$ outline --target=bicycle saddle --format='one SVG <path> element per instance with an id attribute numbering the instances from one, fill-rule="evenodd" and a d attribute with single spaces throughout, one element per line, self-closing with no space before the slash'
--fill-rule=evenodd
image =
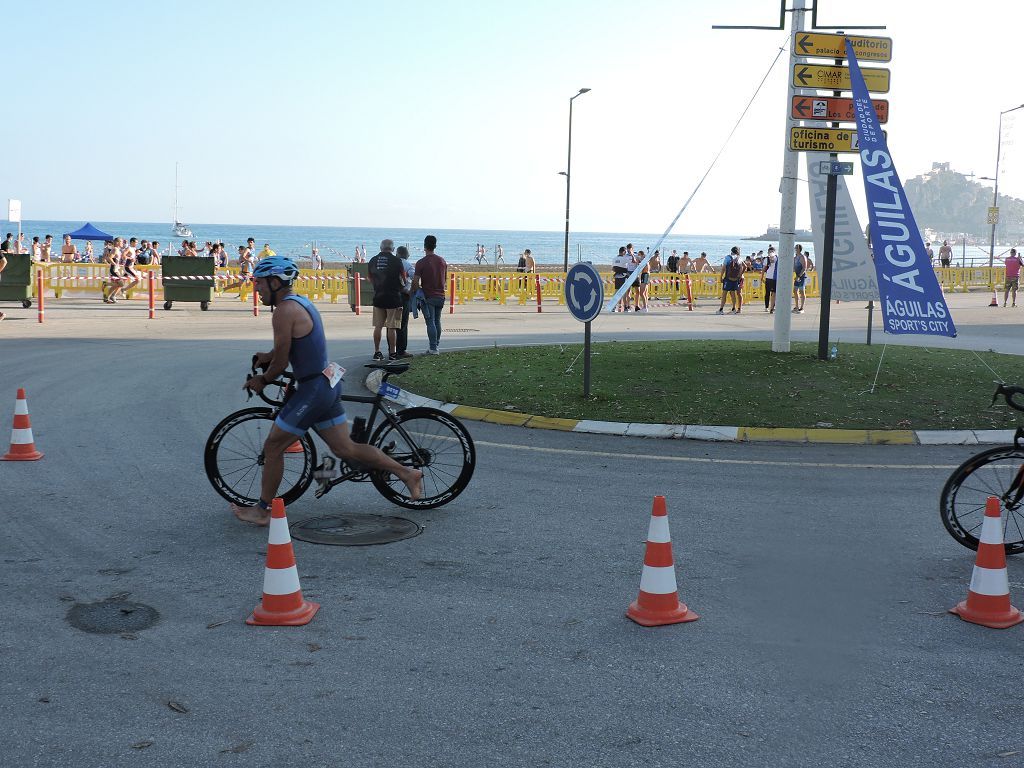
<path id="1" fill-rule="evenodd" d="M 383 370 L 391 374 L 397 375 L 406 372 L 409 368 L 411 364 L 404 362 L 380 361 L 364 364 L 367 368 Z"/>

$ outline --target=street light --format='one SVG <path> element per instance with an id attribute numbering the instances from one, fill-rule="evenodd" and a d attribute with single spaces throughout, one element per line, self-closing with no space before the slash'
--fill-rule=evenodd
<path id="1" fill-rule="evenodd" d="M 1011 112 L 1024 108 L 1024 103 L 1016 107 L 1000 112 L 999 119 L 999 132 L 997 142 L 997 156 L 994 183 L 994 189 L 993 208 L 998 209 L 998 186 L 999 166 L 1001 150 L 1001 132 L 1002 116 Z M 994 261 L 995 236 L 998 213 L 996 212 L 991 225 L 990 248 L 990 258 L 989 262 L 990 276 L 990 283 L 994 284 L 992 273 Z"/>
<path id="2" fill-rule="evenodd" d="M 568 272 L 569 223 L 570 219 L 570 190 L 571 156 L 572 120 L 572 103 L 574 99 L 590 91 L 590 88 L 582 88 L 574 96 L 569 99 L 569 114 L 568 147 L 567 167 L 565 172 L 560 172 L 560 175 L 564 175 L 566 179 L 566 202 L 565 225 L 564 256 L 564 271 Z"/>

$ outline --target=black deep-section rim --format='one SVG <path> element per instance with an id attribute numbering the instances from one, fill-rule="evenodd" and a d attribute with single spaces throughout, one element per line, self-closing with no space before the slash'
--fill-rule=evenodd
<path id="1" fill-rule="evenodd" d="M 1024 449 L 1013 447 L 997 447 L 971 457 L 953 472 L 943 488 L 940 500 L 940 512 L 943 523 L 952 537 L 964 546 L 974 550 L 978 548 L 986 501 L 989 496 L 999 497 L 1002 517 L 1004 548 L 1007 554 L 1017 554 L 1024 551 L 1024 504 L 1008 509 L 1003 499 L 1024 462 Z"/>
<path id="2" fill-rule="evenodd" d="M 414 501 L 408 498 L 406 486 L 395 476 L 386 472 L 374 471 L 369 474 L 374 485 L 383 496 L 397 505 L 412 509 L 430 509 L 446 504 L 459 495 L 469 483 L 475 468 L 475 448 L 472 438 L 461 422 L 445 412 L 430 408 L 409 408 L 398 413 L 395 418 L 409 434 L 418 452 L 424 477 L 424 496 Z M 404 465 L 413 466 L 413 450 L 401 434 L 387 421 L 383 421 L 374 432 L 371 443 Z"/>
<path id="3" fill-rule="evenodd" d="M 259 500 L 262 467 L 260 460 L 263 444 L 273 424 L 274 411 L 269 408 L 254 407 L 237 411 L 221 421 L 210 434 L 204 452 L 204 464 L 207 476 L 216 492 L 230 502 L 245 506 L 255 505 Z M 305 492 L 312 482 L 317 457 L 314 443 L 308 433 L 298 440 L 303 448 L 302 453 L 284 453 L 285 468 L 278 494 L 286 504 L 293 502 Z"/>

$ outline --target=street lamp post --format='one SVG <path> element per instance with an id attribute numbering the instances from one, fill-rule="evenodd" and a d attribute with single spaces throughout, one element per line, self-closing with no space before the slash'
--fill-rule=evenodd
<path id="1" fill-rule="evenodd" d="M 571 159 L 572 119 L 572 104 L 574 99 L 590 91 L 590 88 L 581 88 L 578 93 L 569 99 L 568 155 L 566 171 L 560 174 L 565 176 L 566 180 L 566 201 L 565 224 L 564 255 L 564 271 L 568 271 L 569 226 L 570 216 L 570 193 Z"/>
<path id="2" fill-rule="evenodd" d="M 995 172 L 993 206 L 994 210 L 998 208 L 998 187 L 999 167 L 1001 150 L 1002 120 L 1003 115 L 1024 108 L 1024 103 L 1016 107 L 1000 112 L 997 145 L 997 156 Z M 990 241 L 990 258 L 989 262 L 990 278 L 990 283 L 994 284 L 993 274 L 994 260 L 995 237 L 998 213 L 992 218 Z"/>

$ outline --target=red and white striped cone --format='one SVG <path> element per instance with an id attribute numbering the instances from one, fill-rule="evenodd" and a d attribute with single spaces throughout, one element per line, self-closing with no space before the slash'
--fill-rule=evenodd
<path id="1" fill-rule="evenodd" d="M 999 499 L 991 495 L 987 500 L 976 560 L 966 600 L 949 610 L 966 621 L 992 628 L 1008 628 L 1024 621 L 1024 617 L 1018 609 L 1011 604 L 1002 531 L 1002 525 Z"/>
<path id="2" fill-rule="evenodd" d="M 20 387 L 17 391 L 17 396 L 11 436 L 11 442 L 9 452 L 0 458 L 4 461 L 34 461 L 43 458 L 44 454 L 36 449 L 31 426 L 25 390 Z"/>
<path id="3" fill-rule="evenodd" d="M 637 623 L 647 627 L 695 621 L 700 617 L 689 609 L 678 597 L 665 497 L 657 495 L 654 500 L 638 597 L 627 609 L 627 616 Z"/>
<path id="4" fill-rule="evenodd" d="M 269 626 L 295 626 L 308 624 L 321 605 L 303 600 L 283 499 L 275 498 L 272 504 L 262 602 L 245 622 L 250 625 Z"/>

